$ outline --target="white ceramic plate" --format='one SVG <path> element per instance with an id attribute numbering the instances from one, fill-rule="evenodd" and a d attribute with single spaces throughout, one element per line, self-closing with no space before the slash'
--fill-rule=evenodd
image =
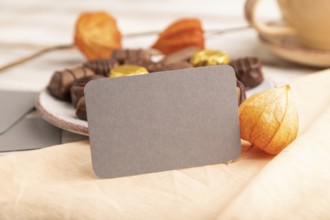
<path id="1" fill-rule="evenodd" d="M 88 126 L 87 121 L 82 120 L 76 117 L 75 113 L 75 109 L 70 103 L 59 100 L 50 95 L 47 90 L 43 90 L 37 98 L 36 103 L 36 107 L 41 114 L 43 118 L 52 124 L 65 130 L 75 133 L 88 136 Z"/>
<path id="2" fill-rule="evenodd" d="M 88 136 L 88 124 L 87 122 L 76 117 L 74 108 L 71 104 L 57 99 L 50 95 L 47 90 L 43 90 L 39 95 L 36 101 L 36 107 L 39 111 L 44 119 L 50 123 L 65 130 L 75 133 Z M 270 77 L 265 77 L 265 80 L 258 86 L 254 88 L 247 91 L 247 95 L 248 97 L 252 95 L 271 88 L 275 88 L 275 84 Z"/>

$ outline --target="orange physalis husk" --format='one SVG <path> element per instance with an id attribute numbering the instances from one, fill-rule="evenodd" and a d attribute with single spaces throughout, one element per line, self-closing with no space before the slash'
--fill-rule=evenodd
<path id="1" fill-rule="evenodd" d="M 277 154 L 293 141 L 296 137 L 298 132 L 298 113 L 291 99 L 290 86 L 285 86 L 265 91 L 255 95 L 247 99 L 240 105 L 239 110 L 240 127 L 241 137 L 243 139 L 250 142 L 254 146 L 270 154 Z"/>
<path id="2" fill-rule="evenodd" d="M 121 33 L 117 27 L 115 19 L 110 15 L 105 12 L 87 12 L 81 14 L 78 19 L 76 23 L 74 37 L 74 43 L 79 49 L 89 60 L 99 58 L 109 58 L 113 50 L 122 47 L 121 42 Z"/>
<path id="3" fill-rule="evenodd" d="M 162 32 L 156 42 L 152 47 L 160 51 L 166 55 L 170 54 L 179 50 L 187 47 L 194 46 L 201 48 L 199 49 L 204 49 L 204 36 L 202 26 L 200 20 L 193 18 L 184 18 L 177 21 L 173 23 Z"/>

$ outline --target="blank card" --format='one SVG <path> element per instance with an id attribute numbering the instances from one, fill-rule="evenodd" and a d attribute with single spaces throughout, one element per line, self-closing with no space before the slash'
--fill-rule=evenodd
<path id="1" fill-rule="evenodd" d="M 87 84 L 85 91 L 86 97 L 88 123 L 93 167 L 96 175 L 102 178 L 110 178 L 202 166 L 222 163 L 237 159 L 241 151 L 238 116 L 238 107 L 236 93 L 236 80 L 234 71 L 229 65 L 195 68 L 161 72 L 144 75 L 94 80 Z"/>

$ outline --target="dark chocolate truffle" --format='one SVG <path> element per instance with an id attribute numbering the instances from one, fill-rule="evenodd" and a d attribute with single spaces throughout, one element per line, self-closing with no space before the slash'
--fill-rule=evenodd
<path id="1" fill-rule="evenodd" d="M 248 88 L 252 88 L 257 86 L 262 83 L 263 79 L 262 66 L 261 61 L 256 57 L 244 57 L 246 58 L 242 58 L 234 60 L 229 64 L 234 68 L 237 79 L 241 81 L 247 89 Z"/>

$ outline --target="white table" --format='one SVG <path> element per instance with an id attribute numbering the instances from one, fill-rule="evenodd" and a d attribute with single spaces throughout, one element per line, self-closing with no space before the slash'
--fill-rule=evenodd
<path id="1" fill-rule="evenodd" d="M 81 11 L 106 10 L 116 18 L 122 33 L 129 33 L 154 30 L 162 30 L 175 19 L 183 17 L 197 17 L 201 19 L 205 29 L 222 29 L 233 27 L 247 26 L 243 14 L 244 0 L 179 0 L 141 0 L 137 1 L 129 0 L 113 0 L 109 1 L 103 0 L 84 1 L 72 0 L 68 1 L 62 0 L 55 1 L 35 0 L 1 0 L 0 5 L 0 65 L 31 53 L 45 46 L 72 43 L 74 22 Z M 291 79 L 317 71 L 313 69 L 285 62 L 269 53 L 258 41 L 256 32 L 250 28 L 238 32 L 221 35 L 207 39 L 206 46 L 213 49 L 219 49 L 227 52 L 234 58 L 246 56 L 257 56 L 268 63 L 273 65 L 264 65 L 264 74 L 271 77 L 278 84 L 288 83 Z M 77 50 L 63 50 L 49 53 L 32 61 L 8 70 L 0 74 L 0 89 L 27 90 L 39 91 L 46 86 L 52 73 L 56 70 L 77 65 L 85 59 Z M 131 39 L 124 39 L 124 47 L 148 47 L 155 41 L 156 35 Z M 274 1 L 265 1 L 260 10 L 260 16 L 270 19 L 279 19 L 279 14 Z M 75 137 L 65 132 L 64 142 L 75 140 Z"/>

